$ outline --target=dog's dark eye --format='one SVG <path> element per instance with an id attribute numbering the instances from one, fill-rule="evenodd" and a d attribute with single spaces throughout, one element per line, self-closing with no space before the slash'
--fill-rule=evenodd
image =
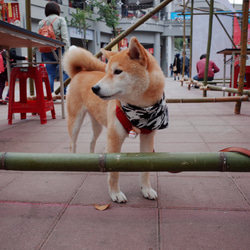
<path id="1" fill-rule="evenodd" d="M 122 73 L 122 70 L 118 69 L 117 68 L 114 72 L 114 74 L 118 75 Z"/>

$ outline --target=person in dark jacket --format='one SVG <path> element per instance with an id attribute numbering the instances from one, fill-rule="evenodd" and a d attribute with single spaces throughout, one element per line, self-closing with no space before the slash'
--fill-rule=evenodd
<path id="1" fill-rule="evenodd" d="M 181 69 L 180 65 L 181 63 L 180 58 L 180 54 L 176 54 L 174 60 L 173 64 L 174 80 L 176 80 L 176 76 L 177 76 L 179 81 L 180 78 L 180 73 Z"/>
<path id="2" fill-rule="evenodd" d="M 7 77 L 6 57 L 6 52 L 4 51 L 1 52 L 3 57 L 5 67 L 5 71 L 0 74 L 0 105 L 6 105 L 8 101 L 9 97 L 8 96 L 9 93 L 8 92 L 4 101 L 2 96 L 5 86 L 5 82 L 8 80 Z M 16 53 L 14 49 L 11 49 L 10 52 L 10 63 L 16 63 L 16 60 L 27 60 L 27 57 L 16 55 Z"/>
<path id="3" fill-rule="evenodd" d="M 182 53 L 181 64 L 181 71 L 183 68 L 183 60 L 185 56 L 185 62 L 184 71 L 184 75 L 187 75 L 188 79 L 189 77 L 189 69 L 190 59 L 186 56 L 186 52 L 183 51 Z"/>

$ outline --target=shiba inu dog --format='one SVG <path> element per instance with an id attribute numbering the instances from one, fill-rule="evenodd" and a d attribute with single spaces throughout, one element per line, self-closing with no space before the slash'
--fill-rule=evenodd
<path id="1" fill-rule="evenodd" d="M 165 77 L 155 58 L 141 45 L 135 37 L 131 37 L 129 48 L 120 52 L 112 52 L 101 49 L 103 54 L 108 60 L 107 64 L 94 57 L 91 53 L 81 48 L 76 47 L 72 47 L 64 54 L 63 65 L 65 70 L 71 78 L 70 87 L 67 96 L 67 118 L 69 135 L 71 140 L 70 150 L 74 153 L 76 152 L 76 142 L 84 117 L 88 113 L 91 119 L 93 131 L 93 137 L 90 144 L 90 153 L 94 153 L 96 141 L 102 130 L 103 126 L 107 127 L 107 153 L 115 153 L 120 152 L 123 143 L 126 137 L 130 134 L 139 134 L 140 138 L 140 152 L 154 152 L 154 137 L 157 129 L 162 129 L 168 126 L 168 116 L 166 103 L 164 99 L 164 93 Z M 116 202 L 126 202 L 127 198 L 120 189 L 119 182 L 119 173 L 111 172 L 108 179 L 110 198 Z M 144 197 L 150 199 L 157 199 L 157 192 L 151 188 L 149 173 L 141 173 L 141 190 Z"/>

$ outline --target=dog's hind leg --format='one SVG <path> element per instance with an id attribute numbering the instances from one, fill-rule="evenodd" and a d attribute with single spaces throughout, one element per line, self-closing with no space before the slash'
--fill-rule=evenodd
<path id="1" fill-rule="evenodd" d="M 157 199 L 157 194 L 155 190 L 151 187 L 150 178 L 150 174 L 147 172 L 142 172 L 141 175 L 141 190 L 143 194 L 144 197 L 148 199 L 153 199 L 153 200 Z M 140 152 L 145 152 L 152 153 L 154 150 L 154 141 L 155 131 L 151 132 L 153 133 L 147 134 L 141 134 L 140 137 Z"/>
<path id="2" fill-rule="evenodd" d="M 80 129 L 87 111 L 84 107 L 82 110 L 81 110 L 76 114 L 71 114 L 68 109 L 68 130 L 70 138 L 70 152 L 72 153 L 76 153 L 76 143 L 79 133 Z"/>
<path id="3" fill-rule="evenodd" d="M 91 119 L 93 134 L 93 136 L 90 143 L 90 150 L 89 148 L 90 153 L 94 153 L 95 148 L 96 144 L 96 142 L 98 138 L 102 131 L 102 126 L 94 117 L 89 114 Z"/>

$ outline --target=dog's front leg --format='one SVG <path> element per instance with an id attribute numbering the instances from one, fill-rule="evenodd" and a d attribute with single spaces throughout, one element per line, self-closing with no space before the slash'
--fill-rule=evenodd
<path id="1" fill-rule="evenodd" d="M 109 193 L 112 200 L 112 201 L 120 203 L 124 203 L 127 202 L 127 198 L 126 197 L 122 191 L 120 191 L 119 180 L 119 173 L 117 172 L 111 172 L 113 173 L 109 173 L 108 184 L 109 182 Z"/>
<path id="2" fill-rule="evenodd" d="M 121 151 L 121 147 L 126 137 L 126 133 L 125 133 L 123 128 L 120 128 L 118 123 L 115 129 L 108 128 L 108 133 L 107 152 L 108 153 L 117 153 Z M 110 172 L 109 175 L 108 181 L 109 187 L 109 193 L 112 200 L 112 201 L 116 202 L 121 203 L 127 202 L 127 199 L 123 192 L 120 191 L 119 180 L 119 173 L 117 172 Z"/>
<path id="3" fill-rule="evenodd" d="M 153 200 L 157 199 L 157 194 L 155 190 L 151 187 L 150 178 L 150 176 L 148 172 L 142 172 L 141 175 L 141 190 L 143 194 L 144 197 L 148 199 L 153 199 Z M 145 152 L 152 153 L 154 149 L 154 141 L 155 131 L 151 132 L 153 133 L 147 134 L 141 134 L 140 137 L 140 152 L 145 153 Z"/>

